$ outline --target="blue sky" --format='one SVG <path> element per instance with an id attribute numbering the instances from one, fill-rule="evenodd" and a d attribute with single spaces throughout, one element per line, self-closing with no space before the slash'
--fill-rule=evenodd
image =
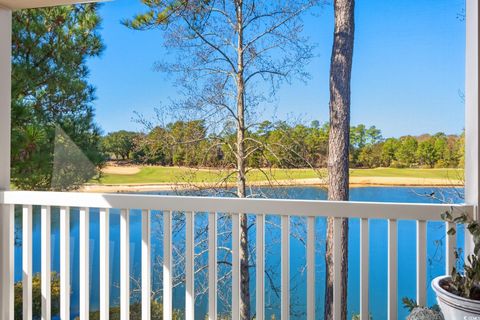
<path id="1" fill-rule="evenodd" d="M 356 33 L 352 82 L 352 124 L 364 123 L 368 125 L 375 125 L 381 129 L 385 137 L 438 132 L 460 133 L 464 126 L 464 107 L 461 95 L 464 89 L 464 66 L 465 24 L 458 16 L 464 8 L 464 0 L 356 0 Z M 90 81 L 97 89 L 96 113 L 97 121 L 106 133 L 120 129 L 141 130 L 141 126 L 133 121 L 135 110 L 148 117 L 154 114 L 153 109 L 178 94 L 172 85 L 173 79 L 153 70 L 153 64 L 165 56 L 161 31 L 132 31 L 121 25 L 120 20 L 142 10 L 139 0 L 116 0 L 103 5 L 100 12 L 103 21 L 101 33 L 107 48 L 102 56 L 89 61 Z M 328 85 L 330 57 L 333 37 L 333 9 L 329 4 L 317 10 L 319 14 L 305 16 L 305 32 L 316 45 L 316 57 L 308 67 L 312 79 L 306 83 L 297 83 L 282 86 L 274 104 L 267 107 L 266 117 L 286 118 L 291 116 L 300 117 L 306 121 L 317 120 L 323 122 L 328 120 L 329 89 Z"/>

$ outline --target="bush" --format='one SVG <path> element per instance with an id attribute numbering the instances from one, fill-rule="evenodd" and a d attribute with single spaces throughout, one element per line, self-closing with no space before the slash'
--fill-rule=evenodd
<path id="1" fill-rule="evenodd" d="M 32 289 L 33 303 L 32 308 L 33 319 L 41 319 L 41 303 L 42 299 L 41 292 L 41 274 L 35 274 L 32 279 Z M 52 315 L 58 315 L 60 311 L 60 276 L 56 273 L 52 273 L 51 288 L 51 309 Z M 14 288 L 15 299 L 14 312 L 15 319 L 23 319 L 23 283 L 20 281 L 15 283 Z M 163 320 L 163 305 L 156 301 L 152 301 L 151 306 L 151 320 Z M 131 305 L 130 310 L 131 318 L 136 319 L 141 319 L 141 303 L 138 302 Z M 116 306 L 110 308 L 110 320 L 120 320 L 120 307 Z M 94 311 L 90 313 L 90 320 L 100 320 L 100 315 L 99 311 Z M 182 315 L 180 311 L 174 310 L 172 320 L 177 320 L 182 319 Z"/>
<path id="2" fill-rule="evenodd" d="M 151 320 L 163 320 L 163 305 L 156 301 L 151 301 Z M 142 312 L 141 303 L 137 302 L 138 303 L 133 303 L 130 307 L 130 319 L 141 319 Z M 120 306 L 110 307 L 110 320 L 120 320 Z M 99 311 L 95 311 L 90 313 L 90 320 L 100 320 L 100 315 Z M 182 319 L 181 312 L 179 311 L 173 311 L 173 320 L 177 320 Z"/>
<path id="3" fill-rule="evenodd" d="M 41 292 L 41 274 L 35 274 L 32 279 L 32 298 L 33 302 L 32 309 L 33 319 L 41 319 L 41 303 L 42 299 Z M 52 315 L 58 314 L 60 309 L 60 278 L 57 273 L 52 273 L 51 279 L 51 307 Z M 14 308 L 15 319 L 23 319 L 23 286 L 22 281 L 15 283 L 14 288 L 15 303 Z"/>
<path id="4" fill-rule="evenodd" d="M 449 168 L 450 166 L 448 162 L 448 161 L 440 159 L 441 160 L 438 160 L 434 167 L 437 168 Z"/>
<path id="5" fill-rule="evenodd" d="M 390 167 L 393 168 L 406 168 L 406 166 L 402 163 L 398 161 L 395 160 L 391 162 Z"/>

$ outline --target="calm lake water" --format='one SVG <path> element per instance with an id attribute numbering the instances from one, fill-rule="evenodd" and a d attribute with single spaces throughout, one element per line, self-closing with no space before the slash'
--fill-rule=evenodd
<path id="1" fill-rule="evenodd" d="M 387 319 L 387 220 L 370 220 L 370 308 L 373 319 Z M 416 254 L 415 221 L 406 220 L 398 222 L 398 278 L 399 318 L 403 319 L 408 315 L 401 302 L 402 297 L 415 298 L 416 267 L 415 262 Z M 292 319 L 306 319 L 306 273 L 304 269 L 306 258 L 306 251 L 302 240 L 306 238 L 305 218 L 292 218 L 291 255 L 291 301 Z M 279 309 L 280 265 L 280 218 L 271 215 L 267 220 L 266 245 L 266 268 L 269 278 L 266 282 L 266 313 L 268 320 L 273 315 L 280 319 Z M 435 202 L 424 195 L 434 192 L 438 195 L 443 195 L 455 202 L 461 201 L 451 189 L 396 187 L 366 187 L 351 189 L 351 200 L 360 201 L 401 202 L 417 203 L 422 202 Z M 430 282 L 434 277 L 445 274 L 445 258 L 444 253 L 445 228 L 442 222 L 428 222 L 427 227 L 427 273 L 428 305 L 435 304 L 435 297 L 430 287 Z M 359 271 L 359 219 L 350 219 L 349 239 L 348 312 L 350 317 L 359 312 Z M 157 298 L 161 301 L 162 274 L 161 263 L 163 255 L 163 212 L 152 212 L 152 276 L 153 288 L 158 291 Z M 120 219 L 118 210 L 112 210 L 110 242 L 111 302 L 114 306 L 119 300 Z M 324 218 L 317 218 L 316 277 L 317 319 L 323 319 L 325 269 L 324 254 L 326 222 Z M 91 281 L 91 310 L 98 310 L 99 289 L 97 285 L 99 276 L 99 245 L 98 210 L 91 209 L 90 241 Z M 226 262 L 218 266 L 219 277 L 227 277 L 227 283 L 217 290 L 228 300 L 230 292 L 228 279 L 231 257 L 228 251 L 219 247 L 232 248 L 228 234 L 232 227 L 228 216 L 219 214 L 218 260 Z M 71 236 L 72 318 L 78 314 L 79 274 L 79 247 L 78 210 L 73 209 L 71 219 Z M 201 254 L 207 244 L 205 228 L 207 224 L 206 214 L 199 213 L 196 217 L 196 251 L 199 255 L 195 261 L 198 272 L 196 286 L 199 291 L 206 276 L 208 253 Z M 140 280 L 141 264 L 141 216 L 139 211 L 132 210 L 131 215 L 131 276 Z M 289 187 L 260 190 L 272 198 L 325 199 L 326 195 L 322 188 L 311 187 Z M 174 213 L 174 245 L 178 253 L 174 254 L 175 267 L 174 276 L 181 277 L 184 266 L 182 259 L 185 241 L 184 218 L 183 213 Z M 52 270 L 59 272 L 59 210 L 52 210 Z M 34 208 L 34 251 L 33 268 L 35 273 L 40 272 L 41 233 L 39 208 Z M 185 290 L 180 281 L 174 292 L 174 309 L 184 310 Z M 196 302 L 196 319 L 204 319 L 207 307 L 207 296 L 200 296 Z M 21 280 L 22 272 L 21 244 L 15 249 L 15 281 Z M 21 215 L 16 215 L 16 238 L 21 239 Z M 252 303 L 255 298 L 255 270 L 252 268 Z M 227 313 L 229 305 L 219 301 L 219 313 Z M 463 232 L 459 231 L 457 242 L 463 248 Z M 138 292 L 132 290 L 132 302 L 139 301 Z M 255 239 L 255 228 L 251 227 L 249 235 L 250 239 Z M 251 215 L 250 220 L 254 223 L 255 217 Z M 137 285 L 132 281 L 132 289 Z"/>

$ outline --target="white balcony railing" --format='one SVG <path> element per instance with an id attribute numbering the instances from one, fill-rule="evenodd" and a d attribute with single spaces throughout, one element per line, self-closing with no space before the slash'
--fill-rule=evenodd
<path id="1" fill-rule="evenodd" d="M 151 265 L 150 214 L 152 210 L 163 211 L 164 229 L 163 291 L 164 319 L 172 319 L 172 212 L 184 212 L 186 219 L 186 247 L 185 268 L 186 296 L 185 319 L 194 320 L 194 221 L 196 212 L 208 213 L 208 265 L 216 265 L 217 235 L 217 213 L 230 213 L 232 217 L 232 319 L 239 319 L 240 283 L 240 213 L 256 215 L 257 230 L 256 235 L 256 300 L 257 320 L 264 320 L 265 301 L 264 297 L 265 235 L 265 215 L 281 215 L 281 319 L 289 319 L 290 313 L 289 283 L 290 279 L 290 216 L 307 217 L 307 319 L 315 319 L 315 217 L 334 217 L 334 222 L 334 308 L 335 320 L 340 316 L 340 242 L 339 237 L 340 217 L 360 218 L 360 318 L 369 320 L 369 219 L 388 219 L 388 319 L 397 319 L 397 220 L 416 220 L 417 264 L 416 290 L 418 304 L 426 304 L 426 221 L 440 221 L 440 214 L 453 208 L 454 213 L 473 214 L 473 207 L 465 205 L 420 204 L 283 200 L 185 197 L 167 196 L 8 191 L 0 193 L 0 202 L 10 206 L 10 215 L 14 215 L 15 204 L 23 206 L 23 251 L 23 319 L 32 319 L 32 205 L 41 206 L 41 247 L 42 319 L 51 319 L 50 280 L 51 234 L 50 229 L 51 207 L 60 207 L 60 307 L 61 319 L 70 319 L 70 212 L 69 208 L 80 208 L 80 319 L 88 319 L 89 309 L 89 208 L 100 209 L 100 303 L 101 319 L 109 319 L 109 209 L 121 209 L 120 231 L 121 245 L 120 272 L 120 292 L 121 320 L 129 319 L 130 295 L 130 258 L 129 223 L 130 209 L 142 209 L 142 280 L 142 319 L 150 319 L 151 279 L 150 269 Z M 208 319 L 217 319 L 217 268 L 208 268 Z M 454 263 L 454 251 L 456 244 L 452 237 L 446 237 L 446 267 L 449 271 Z M 13 236 L 14 219 L 10 219 L 10 232 Z M 13 247 L 7 253 L 13 256 Z"/>

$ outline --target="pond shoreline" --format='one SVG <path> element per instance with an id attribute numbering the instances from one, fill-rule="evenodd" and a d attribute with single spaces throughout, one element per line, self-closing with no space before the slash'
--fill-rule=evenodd
<path id="1" fill-rule="evenodd" d="M 118 192 L 116 193 L 131 192 L 165 191 L 182 190 L 188 190 L 235 187 L 235 183 L 220 184 L 207 182 L 203 183 L 189 183 L 179 182 L 177 183 L 172 182 L 168 183 L 153 183 L 131 184 L 86 184 L 78 191 L 83 192 L 106 193 Z M 445 179 L 402 177 L 350 177 L 350 185 L 352 188 L 376 186 L 381 187 L 463 187 L 463 181 L 459 180 Z M 326 187 L 326 179 L 310 178 L 312 179 L 297 179 L 283 180 L 261 181 L 255 181 L 248 184 L 252 186 L 259 187 L 271 186 L 274 187 L 294 187 L 307 186 Z"/>

